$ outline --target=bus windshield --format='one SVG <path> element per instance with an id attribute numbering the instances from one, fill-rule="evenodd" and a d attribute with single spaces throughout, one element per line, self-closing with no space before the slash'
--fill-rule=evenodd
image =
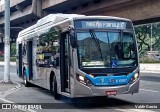
<path id="1" fill-rule="evenodd" d="M 78 47 L 77 49 L 78 51 L 79 63 L 81 67 L 100 67 L 105 68 L 103 67 L 115 68 L 139 66 L 137 64 L 136 57 L 137 59 L 136 52 L 136 46 L 134 36 L 132 32 L 119 32 L 103 31 L 99 31 L 89 30 L 91 31 L 76 32 L 77 39 L 78 43 Z"/>

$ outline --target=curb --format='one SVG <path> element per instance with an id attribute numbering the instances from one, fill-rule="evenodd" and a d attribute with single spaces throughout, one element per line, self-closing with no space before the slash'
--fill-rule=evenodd
<path id="1" fill-rule="evenodd" d="M 11 67 L 12 66 L 16 66 L 16 62 L 10 62 Z M 0 61 L 0 65 L 4 66 L 4 63 L 6 62 Z"/>

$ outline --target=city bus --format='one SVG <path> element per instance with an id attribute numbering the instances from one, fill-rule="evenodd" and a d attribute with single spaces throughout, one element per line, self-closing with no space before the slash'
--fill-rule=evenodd
<path id="1" fill-rule="evenodd" d="M 133 26 L 132 21 L 128 19 L 116 17 L 108 16 L 89 16 L 74 14 L 51 14 L 37 21 L 37 23 L 23 30 L 19 33 L 16 41 L 17 63 L 17 75 L 24 80 L 25 86 L 30 86 L 30 84 L 34 84 L 47 89 L 54 95 L 55 99 L 59 99 L 60 95 L 66 96 L 71 98 L 82 97 L 106 96 L 122 94 L 131 94 L 138 93 L 139 89 L 139 82 L 140 78 L 139 71 L 139 65 L 137 43 Z"/>

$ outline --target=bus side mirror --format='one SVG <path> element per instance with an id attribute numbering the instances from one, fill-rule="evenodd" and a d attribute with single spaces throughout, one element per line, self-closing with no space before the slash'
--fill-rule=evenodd
<path id="1" fill-rule="evenodd" d="M 73 29 L 71 29 L 69 34 L 70 38 L 70 42 L 72 47 L 75 48 L 77 47 L 77 40 L 75 36 L 75 31 L 74 33 Z"/>

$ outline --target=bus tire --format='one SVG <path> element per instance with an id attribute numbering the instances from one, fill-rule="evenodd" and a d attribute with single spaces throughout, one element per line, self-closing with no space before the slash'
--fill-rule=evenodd
<path id="1" fill-rule="evenodd" d="M 29 85 L 30 85 L 26 76 L 26 70 L 24 70 L 23 73 L 23 79 L 25 87 L 29 87 Z"/>
<path id="2" fill-rule="evenodd" d="M 60 99 L 60 94 L 58 94 L 57 89 L 57 85 L 56 76 L 54 74 L 53 79 L 51 83 L 51 92 L 52 94 L 56 100 Z"/>

